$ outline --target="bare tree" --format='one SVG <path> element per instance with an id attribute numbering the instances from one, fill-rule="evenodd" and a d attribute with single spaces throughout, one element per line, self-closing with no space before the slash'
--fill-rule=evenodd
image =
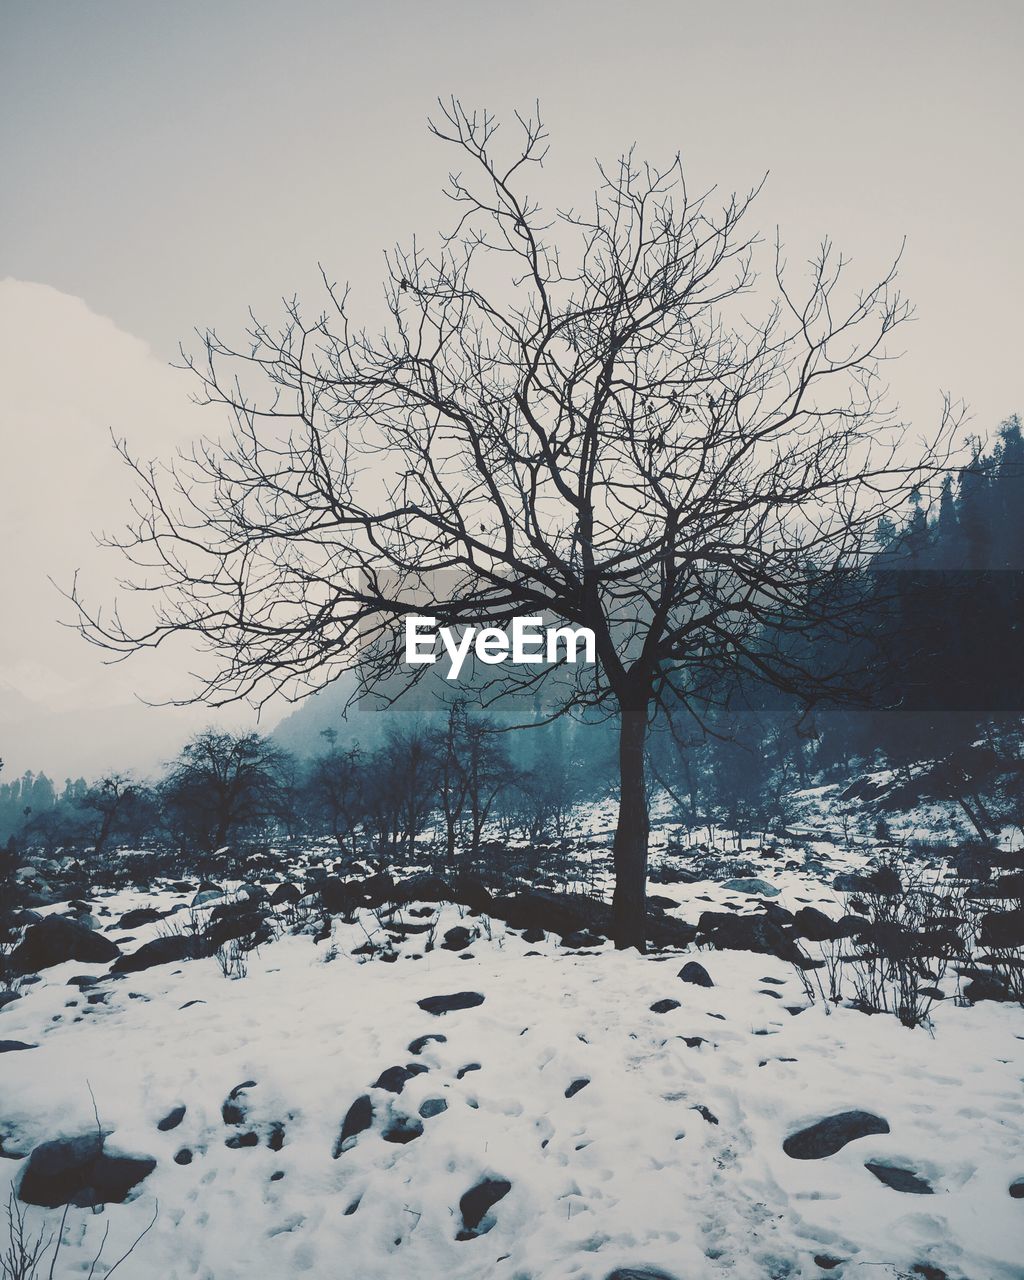
<path id="1" fill-rule="evenodd" d="M 237 735 L 208 730 L 195 736 L 184 747 L 165 780 L 162 789 L 165 806 L 176 816 L 182 828 L 211 853 L 221 848 L 239 832 L 282 816 L 282 776 L 288 757 L 265 738 L 255 733 Z"/>
<path id="2" fill-rule="evenodd" d="M 816 671 L 805 642 L 811 627 L 838 623 L 848 597 L 830 589 L 839 572 L 864 563 L 877 522 L 934 479 L 953 424 L 948 402 L 932 440 L 911 443 L 879 379 L 890 336 L 910 314 L 890 271 L 868 289 L 847 290 L 845 261 L 826 240 L 795 285 L 777 241 L 773 256 L 745 226 L 755 192 L 722 200 L 689 190 L 679 160 L 657 170 L 628 154 L 601 175 L 591 206 L 547 215 L 524 187 L 548 151 L 540 116 L 518 117 L 523 144 L 501 161 L 495 119 L 446 102 L 431 130 L 469 167 L 448 180 L 457 223 L 432 252 L 416 242 L 387 256 L 386 322 L 378 334 L 355 324 L 347 291 L 325 281 L 327 309 L 309 319 L 293 300 L 279 329 L 254 319 L 246 343 L 234 347 L 210 330 L 189 365 L 202 381 L 202 399 L 229 412 L 230 437 L 205 441 L 166 468 L 125 457 L 138 479 L 137 521 L 115 544 L 138 569 L 150 613 L 103 617 L 72 592 L 86 635 L 123 654 L 190 632 L 213 652 L 212 670 L 195 695 L 213 702 L 303 695 L 358 664 L 363 689 L 395 676 L 411 684 L 426 668 L 404 668 L 393 630 L 402 617 L 428 611 L 441 625 L 502 624 L 517 614 L 543 614 L 595 630 L 598 662 L 594 667 L 487 668 L 486 698 L 547 683 L 551 716 L 596 703 L 620 720 L 620 811 L 615 841 L 614 933 L 617 944 L 644 946 L 648 834 L 644 744 L 656 705 L 673 701 L 697 713 L 705 685 L 731 670 L 809 698 L 843 692 L 843 673 Z M 767 289 L 757 289 L 757 254 L 774 259 Z"/>

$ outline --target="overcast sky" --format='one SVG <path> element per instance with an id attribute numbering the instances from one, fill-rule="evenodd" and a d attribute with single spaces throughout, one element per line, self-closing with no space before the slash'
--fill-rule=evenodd
<path id="1" fill-rule="evenodd" d="M 100 669 L 95 653 L 55 623 L 59 600 L 46 581 L 83 563 L 99 582 L 114 571 L 88 548 L 87 531 L 109 526 L 124 502 L 124 479 L 109 453 L 108 430 L 123 432 L 144 452 L 163 453 L 199 428 L 181 379 L 165 367 L 196 324 L 238 334 L 249 306 L 270 314 L 282 294 L 315 295 L 318 260 L 369 304 L 380 281 L 383 249 L 414 232 L 429 236 L 447 217 L 439 192 L 450 157 L 426 136 L 425 120 L 437 95 L 456 94 L 506 115 L 539 99 L 553 139 L 544 186 L 564 204 L 582 203 L 593 184 L 593 157 L 613 157 L 634 141 L 655 162 L 680 151 L 693 184 L 745 188 L 771 173 L 755 219 L 769 235 L 779 223 L 791 260 L 802 260 L 827 233 L 872 280 L 907 236 L 902 281 L 919 312 L 891 378 L 910 423 L 934 423 L 943 389 L 968 399 L 982 434 L 1024 404 L 1020 383 L 1022 256 L 1018 240 L 1022 201 L 1020 60 L 1024 15 L 1020 0 L 902 0 L 900 4 L 803 0 L 466 3 L 227 0 L 6 2 L 0 10 L 0 280 L 0 416 L 2 436 L 0 608 L 0 751 L 11 772 L 31 767 L 62 775 L 166 758 L 199 713 L 149 714 L 130 704 L 136 686 L 153 692 L 168 672 Z"/>

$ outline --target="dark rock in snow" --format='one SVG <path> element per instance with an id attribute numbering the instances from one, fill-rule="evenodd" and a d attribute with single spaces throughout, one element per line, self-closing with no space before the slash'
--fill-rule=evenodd
<path id="1" fill-rule="evenodd" d="M 457 1234 L 457 1239 L 464 1240 L 486 1233 L 491 1227 L 481 1225 L 489 1211 L 511 1191 L 511 1184 L 508 1180 L 498 1177 L 485 1177 L 462 1196 L 460 1200 L 460 1209 L 463 1221 L 463 1229 Z"/>
<path id="2" fill-rule="evenodd" d="M 680 1001 L 670 998 L 666 998 L 654 1002 L 650 1007 L 651 1011 L 660 1014 L 666 1013 L 681 1007 Z"/>
<path id="3" fill-rule="evenodd" d="M 607 1276 L 605 1280 L 676 1280 L 676 1278 L 659 1269 L 645 1266 L 633 1267 L 617 1268 Z"/>
<path id="4" fill-rule="evenodd" d="M 299 901 L 301 897 L 299 889 L 291 883 L 281 883 L 273 892 L 270 897 L 271 906 L 290 905 Z"/>
<path id="5" fill-rule="evenodd" d="M 705 988 L 712 988 L 714 983 L 704 966 L 695 961 L 688 961 L 679 972 L 678 977 L 685 982 Z"/>
<path id="6" fill-rule="evenodd" d="M 716 1126 L 720 1123 L 717 1117 L 706 1105 L 700 1104 L 696 1104 L 691 1109 L 699 1113 L 706 1122 Z"/>
<path id="7" fill-rule="evenodd" d="M 445 1043 L 447 1039 L 445 1035 L 437 1033 L 423 1035 L 418 1037 L 408 1045 L 408 1052 L 417 1055 L 421 1054 L 424 1048 L 431 1042 Z"/>
<path id="8" fill-rule="evenodd" d="M 840 921 L 835 921 L 815 907 L 806 906 L 801 908 L 795 913 L 794 924 L 797 935 L 815 942 L 829 941 L 849 936 L 847 929 Z"/>
<path id="9" fill-rule="evenodd" d="M 420 1105 L 418 1114 L 421 1118 L 426 1119 L 431 1118 L 446 1111 L 448 1104 L 444 1098 L 437 1097 L 433 1097 L 424 1100 Z"/>
<path id="10" fill-rule="evenodd" d="M 158 1122 L 157 1127 L 159 1131 L 169 1131 L 178 1127 L 182 1121 L 186 1113 L 186 1108 L 183 1104 L 174 1108 Z"/>
<path id="11" fill-rule="evenodd" d="M 144 925 L 157 922 L 170 913 L 150 907 L 131 910 L 123 914 L 118 923 L 118 928 L 134 930 Z"/>
<path id="12" fill-rule="evenodd" d="M 456 1078 L 461 1080 L 469 1073 L 480 1070 L 481 1068 L 481 1064 L 474 1062 L 465 1065 L 458 1070 L 456 1074 Z"/>
<path id="13" fill-rule="evenodd" d="M 453 951 L 464 951 L 476 937 L 476 931 L 463 926 L 456 926 L 446 931 L 441 947 Z"/>
<path id="14" fill-rule="evenodd" d="M 972 1003 L 977 1003 L 983 1000 L 1000 1001 L 1010 1001 L 1011 993 L 1005 984 L 993 975 L 984 973 L 977 973 L 971 981 L 967 983 L 963 989 L 963 996 Z"/>
<path id="15" fill-rule="evenodd" d="M 369 1095 L 364 1094 L 357 1098 L 351 1105 L 344 1118 L 340 1132 L 332 1153 L 335 1160 L 348 1148 L 347 1144 L 360 1133 L 370 1128 L 373 1120 L 373 1106 Z"/>
<path id="16" fill-rule="evenodd" d="M 225 1146 L 230 1149 L 239 1149 L 256 1147 L 259 1143 L 259 1135 L 254 1131 L 246 1131 L 248 1132 L 233 1135 L 225 1140 Z"/>
<path id="17" fill-rule="evenodd" d="M 484 1002 L 484 997 L 480 992 L 464 991 L 445 995 L 438 995 L 424 998 L 417 1002 L 420 1008 L 427 1012 L 437 1016 L 453 1011 L 476 1007 Z"/>
<path id="18" fill-rule="evenodd" d="M 564 1095 L 567 1099 L 573 1097 L 583 1089 L 590 1083 L 590 1079 L 586 1077 L 582 1077 L 573 1080 L 566 1089 Z"/>
<path id="19" fill-rule="evenodd" d="M 51 1208 L 67 1204 L 83 1207 L 109 1203 L 123 1203 L 132 1189 L 153 1171 L 157 1161 L 147 1158 L 108 1155 L 104 1149 L 104 1137 L 98 1133 L 69 1140 L 59 1140 L 43 1143 L 32 1151 L 19 1183 L 18 1196 L 25 1203 Z"/>
<path id="20" fill-rule="evenodd" d="M 933 1194 L 933 1190 L 929 1183 L 911 1170 L 874 1162 L 866 1162 L 865 1167 L 882 1183 L 899 1192 L 914 1194 Z"/>
<path id="21" fill-rule="evenodd" d="M 22 974 L 33 972 L 72 960 L 88 963 L 104 964 L 116 959 L 120 954 L 119 948 L 111 941 L 83 924 L 67 918 L 49 916 L 28 927 L 24 937 L 11 954 L 10 962 L 13 972 Z"/>
<path id="22" fill-rule="evenodd" d="M 1018 1199 L 1024 1199 L 1024 1178 L 1019 1178 L 1009 1185 L 1008 1192 L 1011 1198 Z"/>
<path id="23" fill-rule="evenodd" d="M 405 1084 L 410 1078 L 427 1070 L 423 1064 L 414 1064 L 409 1067 L 397 1065 L 388 1068 L 383 1071 L 375 1082 L 373 1087 L 384 1089 L 397 1095 L 403 1091 Z"/>
<path id="24" fill-rule="evenodd" d="M 0 1040 L 0 1054 L 17 1051 L 31 1049 L 39 1046 L 33 1043 L 32 1044 L 16 1040 Z"/>
<path id="25" fill-rule="evenodd" d="M 855 1110 L 829 1116 L 809 1127 L 790 1135 L 783 1143 L 783 1151 L 793 1159 L 821 1159 L 835 1154 L 851 1141 L 871 1135 L 890 1133 L 889 1124 L 883 1119 L 865 1111 Z"/>
<path id="26" fill-rule="evenodd" d="M 128 955 L 121 955 L 112 968 L 112 973 L 129 973 L 140 972 L 159 965 L 201 957 L 206 949 L 202 939 L 184 935 L 172 935 L 155 939 Z"/>
<path id="27" fill-rule="evenodd" d="M 602 937 L 587 930 L 578 930 L 563 935 L 560 940 L 562 946 L 569 949 L 583 949 L 601 945 L 603 941 Z"/>
<path id="28" fill-rule="evenodd" d="M 721 886 L 727 890 L 748 894 L 769 897 L 774 897 L 781 893 L 779 889 L 758 878 L 740 878 L 727 881 Z"/>
<path id="29" fill-rule="evenodd" d="M 542 942 L 546 936 L 544 930 L 539 928 L 528 928 L 523 930 L 521 935 L 524 941 L 532 945 Z"/>
<path id="30" fill-rule="evenodd" d="M 765 954 L 773 954 L 792 963 L 801 958 L 794 943 L 778 925 L 774 924 L 764 915 L 735 915 L 719 912 L 702 912 L 697 925 L 698 938 L 719 949 L 744 950 Z"/>
<path id="31" fill-rule="evenodd" d="M 257 1082 L 253 1080 L 246 1080 L 232 1089 L 228 1097 L 222 1105 L 222 1121 L 227 1125 L 241 1124 L 245 1121 L 246 1110 L 244 1102 L 239 1099 L 247 1090 L 256 1086 Z"/>
<path id="32" fill-rule="evenodd" d="M 987 913 L 981 917 L 981 926 L 979 940 L 981 947 L 997 949 L 1024 947 L 1024 909 L 1017 909 L 1012 911 Z"/>
<path id="33" fill-rule="evenodd" d="M 382 1138 L 387 1142 L 399 1144 L 407 1144 L 423 1134 L 423 1125 L 419 1120 L 400 1115 L 393 1117 L 382 1133 Z"/>
<path id="34" fill-rule="evenodd" d="M 184 1166 L 191 1164 L 193 1157 L 192 1151 L 188 1148 L 181 1148 L 173 1157 L 174 1162 L 179 1165 Z"/>
<path id="35" fill-rule="evenodd" d="M 429 873 L 420 873 L 397 882 L 394 886 L 393 899 L 397 904 L 404 905 L 415 902 L 434 903 L 455 901 L 455 895 L 450 885 L 439 876 Z"/>
<path id="36" fill-rule="evenodd" d="M 0 1010 L 22 998 L 20 992 L 8 991 L 0 992 Z"/>

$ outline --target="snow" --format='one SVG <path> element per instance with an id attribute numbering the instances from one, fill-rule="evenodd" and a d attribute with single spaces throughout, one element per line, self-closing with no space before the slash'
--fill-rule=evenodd
<path id="1" fill-rule="evenodd" d="M 437 911 L 435 938 L 458 923 L 483 930 L 464 957 L 409 936 L 393 964 L 352 955 L 354 948 L 381 934 L 379 917 L 363 911 L 352 925 L 335 918 L 329 938 L 287 934 L 249 955 L 247 977 L 227 980 L 214 959 L 162 966 L 78 992 L 67 980 L 99 970 L 73 962 L 51 968 L 0 1014 L 0 1036 L 39 1046 L 0 1055 L 0 1133 L 6 1153 L 94 1130 L 93 1096 L 110 1150 L 155 1157 L 158 1167 L 127 1204 L 68 1212 L 61 1274 L 84 1276 L 109 1223 L 108 1266 L 158 1213 L 156 1224 L 118 1274 L 208 1280 L 275 1278 L 603 1280 L 618 1267 L 654 1267 L 679 1280 L 906 1276 L 923 1263 L 965 1280 L 1020 1278 L 1020 1203 L 1006 1189 L 1024 1173 L 1021 1138 L 1024 1019 L 1019 1005 L 935 1003 L 931 1032 L 808 999 L 797 971 L 771 956 L 716 950 L 647 957 L 611 950 L 567 951 L 554 936 L 532 947 L 502 925 L 446 905 Z M 738 850 L 791 908 L 809 902 L 837 915 L 833 871 L 863 865 L 867 856 L 822 842 L 814 852 L 832 858 L 825 879 L 751 849 Z M 828 1115 L 857 1108 L 885 1117 L 891 1132 L 857 1140 L 825 1160 L 793 1160 L 782 1152 L 786 1136 Z M 460 1197 L 485 1176 L 508 1179 L 512 1188 L 484 1218 L 485 1234 L 461 1241 Z M 682 919 L 750 899 L 711 880 L 651 888 L 679 902 Z M 187 905 L 193 896 L 164 890 L 94 896 L 101 928 L 134 907 Z M 404 1145 L 383 1141 L 388 1116 L 417 1117 L 422 1103 L 441 1097 L 448 1108 L 423 1120 L 423 1135 Z M 903 1195 L 874 1178 L 867 1161 L 908 1168 L 933 1185 L 933 1196 Z M 335 1160 L 331 1154 L 350 1103 L 369 1093 L 375 1121 Z M 483 1004 L 439 1016 L 422 1011 L 418 999 L 458 991 L 480 991 Z M 424 1064 L 399 1096 L 372 1086 L 385 1068 Z M 676 977 L 687 956 L 701 959 L 716 984 L 706 990 Z M 243 1126 L 225 1125 L 221 1104 L 245 1080 Z M 0 1198 L 19 1177 L 20 1160 L 0 1160 Z M 167 931 L 163 921 L 134 930 L 126 951 Z M 231 1150 L 224 1141 L 246 1131 L 258 1133 L 259 1145 Z M 161 1133 L 157 1122 L 183 1104 L 181 1126 Z M 427 1033 L 446 1036 L 411 1055 L 408 1044 Z M 665 997 L 681 1004 L 663 1015 L 649 1007 Z M 275 1124 L 284 1125 L 283 1147 L 267 1146 Z M 190 1165 L 173 1162 L 183 1146 L 194 1153 Z M 590 1082 L 568 1099 L 565 1090 L 581 1077 Z M 827 1272 L 814 1258 L 843 1261 Z"/>

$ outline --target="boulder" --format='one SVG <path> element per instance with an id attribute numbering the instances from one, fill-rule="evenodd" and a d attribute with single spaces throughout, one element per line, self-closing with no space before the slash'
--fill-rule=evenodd
<path id="1" fill-rule="evenodd" d="M 685 982 L 705 988 L 712 988 L 714 983 L 704 966 L 697 961 L 688 961 L 679 972 L 678 977 Z"/>
<path id="2" fill-rule="evenodd" d="M 121 955 L 112 968 L 112 973 L 131 973 L 140 972 L 159 965 L 198 958 L 205 954 L 207 949 L 202 939 L 187 935 L 172 935 L 156 939 L 142 946 L 128 955 Z"/>
<path id="3" fill-rule="evenodd" d="M 445 933 L 441 945 L 443 949 L 454 951 L 464 951 L 476 937 L 476 931 L 463 926 L 455 926 Z"/>
<path id="4" fill-rule="evenodd" d="M 1003 912 L 990 912 L 983 915 L 980 922 L 979 942 L 982 947 L 996 949 L 1017 948 L 1024 947 L 1024 909 L 1019 908 L 1014 910 Z"/>
<path id="5" fill-rule="evenodd" d="M 68 1204 L 85 1207 L 109 1203 L 123 1203 L 132 1189 L 153 1171 L 157 1161 L 147 1157 L 112 1156 L 104 1150 L 105 1136 L 95 1133 L 68 1140 L 59 1140 L 43 1143 L 32 1151 L 19 1183 L 17 1196 L 25 1203 L 50 1208 Z"/>
<path id="6" fill-rule="evenodd" d="M 427 1012 L 437 1016 L 453 1011 L 476 1007 L 483 1003 L 485 998 L 481 993 L 469 991 L 463 991 L 445 995 L 439 995 L 423 998 L 417 1002 L 420 1008 Z"/>
<path id="7" fill-rule="evenodd" d="M 866 1111 L 855 1110 L 832 1115 L 807 1128 L 798 1131 L 787 1137 L 783 1144 L 783 1151 L 793 1159 L 821 1159 L 835 1154 L 850 1142 L 867 1136 L 890 1133 L 890 1127 L 884 1119 Z"/>
<path id="8" fill-rule="evenodd" d="M 866 1162 L 864 1167 L 885 1185 L 897 1191 L 912 1194 L 933 1194 L 933 1189 L 929 1183 L 911 1170 L 875 1162 Z"/>
<path id="9" fill-rule="evenodd" d="M 784 960 L 797 963 L 801 958 L 795 944 L 778 925 L 774 924 L 764 915 L 736 915 L 728 913 L 708 911 L 701 914 L 697 927 L 698 940 L 704 941 L 717 949 L 742 950 L 765 954 L 772 954 Z"/>
<path id="10" fill-rule="evenodd" d="M 168 912 L 148 907 L 131 910 L 123 914 L 118 923 L 118 928 L 133 930 L 141 927 L 147 924 L 154 923 L 166 917 Z"/>
<path id="11" fill-rule="evenodd" d="M 30 926 L 11 956 L 11 966 L 15 973 L 33 972 L 72 960 L 88 963 L 106 964 L 120 956 L 120 950 L 113 942 L 81 923 L 65 918 L 49 916 Z"/>
<path id="12" fill-rule="evenodd" d="M 727 890 L 748 894 L 769 897 L 779 896 L 780 891 L 777 887 L 770 885 L 764 880 L 756 878 L 738 878 L 726 881 L 722 887 Z"/>
<path id="13" fill-rule="evenodd" d="M 463 1226 L 456 1238 L 460 1240 L 466 1240 L 485 1233 L 490 1229 L 490 1225 L 484 1225 L 484 1220 L 489 1211 L 511 1191 L 511 1182 L 504 1178 L 487 1176 L 480 1180 L 461 1197 L 459 1206 L 463 1221 Z"/>
<path id="14" fill-rule="evenodd" d="M 291 905 L 299 901 L 301 897 L 299 889 L 291 883 L 281 883 L 273 892 L 270 897 L 271 906 Z"/>
<path id="15" fill-rule="evenodd" d="M 333 1150 L 333 1158 L 336 1159 L 353 1144 L 351 1140 L 371 1127 L 373 1119 L 373 1106 L 370 1096 L 365 1094 L 357 1098 L 351 1105 L 344 1118 L 341 1129 Z"/>

